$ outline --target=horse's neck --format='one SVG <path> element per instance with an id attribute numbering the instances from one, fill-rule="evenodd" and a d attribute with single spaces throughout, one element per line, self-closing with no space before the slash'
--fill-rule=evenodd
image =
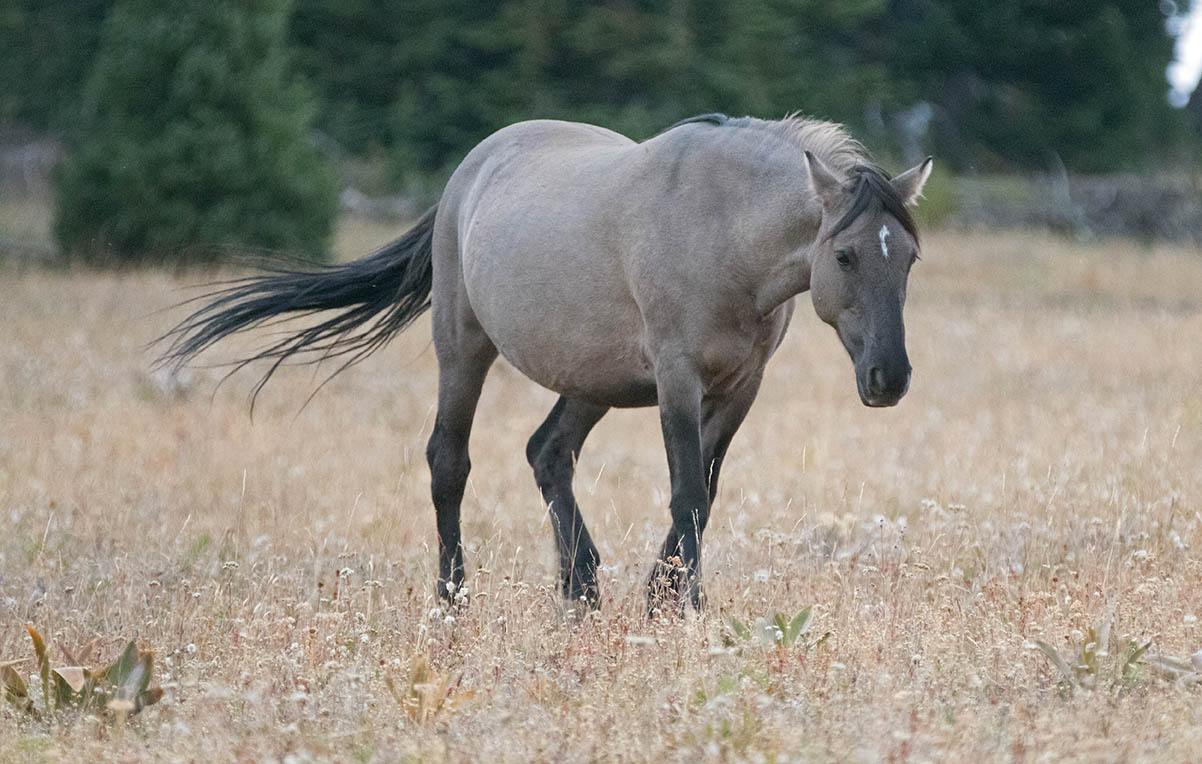
<path id="1" fill-rule="evenodd" d="M 751 287 L 755 310 L 763 317 L 793 297 L 809 289 L 810 253 L 822 219 L 821 202 L 814 196 L 800 147 L 792 137 L 771 129 L 721 128 L 672 130 L 649 143 L 658 153 L 651 154 L 658 163 L 684 162 L 684 168 L 676 172 L 673 183 L 695 183 L 699 187 L 729 189 L 725 194 L 697 194 L 705 208 L 696 212 L 701 225 L 716 226 L 712 240 L 734 245 L 734 250 L 713 254 L 719 265 L 737 272 L 734 282 Z M 737 230 L 738 239 L 732 242 L 726 233 Z"/>
<path id="2" fill-rule="evenodd" d="M 791 140 L 764 140 L 764 133 L 749 130 L 741 134 L 742 144 L 733 136 L 708 158 L 707 168 L 720 168 L 731 186 L 741 187 L 742 193 L 730 194 L 729 205 L 717 217 L 739 222 L 737 229 L 745 234 L 742 251 L 744 282 L 753 284 L 755 309 L 760 316 L 766 316 L 793 297 L 809 289 L 813 245 L 822 221 L 822 205 L 814 193 L 798 145 Z"/>
<path id="3" fill-rule="evenodd" d="M 818 233 L 821 221 L 820 206 L 814 202 L 798 206 L 793 213 L 801 215 L 801 219 L 789 228 L 788 232 L 776 237 L 774 245 L 763 247 L 760 252 L 762 258 L 755 298 L 756 311 L 762 316 L 766 316 L 792 298 L 809 290 L 814 241 Z"/>

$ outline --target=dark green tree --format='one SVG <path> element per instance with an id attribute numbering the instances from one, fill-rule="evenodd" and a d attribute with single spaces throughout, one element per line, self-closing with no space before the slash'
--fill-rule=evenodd
<path id="1" fill-rule="evenodd" d="M 633 137 L 645 137 L 692 113 L 715 110 L 712 88 L 697 38 L 699 23 L 722 29 L 727 19 L 722 13 L 703 20 L 698 12 L 700 5 L 692 0 L 669 0 L 662 2 L 565 3 L 556 39 L 544 41 L 544 72 L 548 79 L 561 81 L 557 93 L 561 113 L 570 118 L 596 122 Z"/>
<path id="2" fill-rule="evenodd" d="M 393 112 L 405 75 L 403 46 L 412 0 L 297 0 L 290 24 L 290 38 L 298 71 L 311 85 L 320 99 L 321 108 L 317 118 L 317 127 L 350 153 L 359 155 L 374 154 L 393 142 Z"/>
<path id="3" fill-rule="evenodd" d="M 523 70 L 518 57 L 521 28 L 507 23 L 514 19 L 503 13 L 503 3 L 474 0 L 411 0 L 402 23 L 404 35 L 397 53 L 401 68 L 400 87 L 393 117 L 396 165 L 399 174 L 442 174 L 475 143 L 494 130 L 510 122 L 534 115 L 522 106 L 549 83 L 540 73 Z"/>
<path id="4" fill-rule="evenodd" d="M 514 0 L 486 3 L 459 0 L 410 0 L 398 40 L 401 88 L 391 139 L 401 177 L 444 175 L 466 151 L 489 133 L 513 121 L 541 116 L 595 122 L 636 138 L 646 137 L 684 117 L 708 111 L 780 117 L 793 110 L 863 126 L 869 105 L 879 102 L 890 81 L 880 50 L 880 24 L 887 11 L 886 0 Z"/>
<path id="5" fill-rule="evenodd" d="M 727 32 L 713 54 L 725 66 L 728 96 L 738 101 L 742 111 L 771 118 L 793 111 L 863 126 L 866 108 L 887 88 L 886 68 L 876 52 L 879 41 L 874 31 L 886 9 L 885 0 L 765 0 L 761 2 L 740 2 L 727 5 Z"/>
<path id="6" fill-rule="evenodd" d="M 887 51 L 894 75 L 892 102 L 926 100 L 935 105 L 935 149 L 963 168 L 1047 168 L 1059 161 L 1078 171 L 1099 171 L 1142 163 L 1160 154 L 1182 119 L 1166 103 L 1165 68 L 1172 56 L 1172 42 L 1157 4 L 1133 0 L 1112 0 L 1089 4 L 1035 0 L 984 4 L 970 0 L 896 0 L 887 19 Z"/>
<path id="7" fill-rule="evenodd" d="M 99 43 L 99 30 L 114 0 L 0 0 L 0 121 L 21 121 L 34 129 L 68 133 L 78 118 L 84 82 Z"/>
<path id="8" fill-rule="evenodd" d="M 101 47 L 86 90 L 86 106 L 76 140 L 58 179 L 56 233 L 64 251 L 75 256 L 127 260 L 209 260 L 243 247 L 264 248 L 315 257 L 324 257 L 336 209 L 336 191 L 331 172 L 310 138 L 314 104 L 291 75 L 285 41 L 290 3 L 286 0 L 206 0 L 119 0 L 104 26 Z"/>
<path id="9" fill-rule="evenodd" d="M 512 0 L 487 4 L 465 0 L 418 0 L 409 3 L 397 54 L 402 67 L 393 134 L 398 169 L 402 175 L 445 174 L 470 147 L 496 129 L 516 120 L 543 117 L 595 122 L 635 137 L 646 137 L 686 115 L 726 106 L 714 103 L 715 74 L 723 65 L 709 58 L 704 46 L 718 47 L 731 15 L 718 0 L 619 0 L 599 3 L 582 0 Z M 724 99 L 737 110 L 739 99 Z"/>
<path id="10" fill-rule="evenodd" d="M 1173 48 L 1160 7 L 1146 0 L 1107 0 L 1089 5 L 1051 0 L 982 3 L 976 0 L 301 0 L 292 27 L 307 73 L 324 100 L 320 125 L 354 154 L 387 149 L 401 178 L 441 178 L 473 145 L 498 127 L 523 118 L 552 117 L 596 122 L 639 139 L 694 112 L 715 111 L 776 117 L 794 110 L 847 123 L 879 151 L 924 149 L 940 154 L 943 166 L 1007 170 L 1064 165 L 1082 172 L 1161 162 L 1186 123 L 1165 101 L 1164 69 Z M 929 108 L 931 118 L 926 135 L 911 131 Z"/>

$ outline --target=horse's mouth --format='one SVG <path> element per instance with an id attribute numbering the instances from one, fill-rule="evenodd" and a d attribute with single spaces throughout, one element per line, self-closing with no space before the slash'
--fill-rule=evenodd
<path id="1" fill-rule="evenodd" d="M 904 396 L 898 396 L 890 398 L 878 398 L 872 399 L 865 396 L 861 396 L 861 400 L 864 406 L 871 408 L 886 408 L 896 406 Z"/>
<path id="2" fill-rule="evenodd" d="M 884 408 L 896 406 L 910 389 L 911 368 L 907 360 L 903 366 L 896 366 L 903 372 L 890 375 L 882 366 L 875 363 L 871 365 L 857 363 L 855 376 L 857 391 L 864 406 L 872 408 Z"/>
<path id="3" fill-rule="evenodd" d="M 857 374 L 857 391 L 863 405 L 870 408 L 887 408 L 896 406 L 905 396 L 909 388 L 908 382 L 902 389 L 878 393 L 873 393 Z"/>

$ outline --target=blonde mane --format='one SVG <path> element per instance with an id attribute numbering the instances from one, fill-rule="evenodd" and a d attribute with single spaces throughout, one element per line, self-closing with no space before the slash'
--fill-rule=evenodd
<path id="1" fill-rule="evenodd" d="M 756 130 L 775 140 L 783 140 L 793 144 L 801 151 L 810 151 L 834 171 L 846 177 L 851 201 L 841 217 L 832 227 L 827 236 L 832 236 L 848 228 L 858 216 L 874 204 L 895 217 L 907 232 L 917 241 L 919 236 L 916 222 L 887 174 L 874 163 L 868 150 L 839 124 L 807 117 L 794 113 L 780 120 L 764 120 L 748 117 L 732 119 L 721 114 L 711 114 L 695 117 L 676 124 L 704 123 Z"/>
<path id="2" fill-rule="evenodd" d="M 719 126 L 723 125 L 752 129 L 796 145 L 802 151 L 811 151 L 832 169 L 846 176 L 851 176 L 858 167 L 875 165 L 870 154 L 863 144 L 851 136 L 841 124 L 808 117 L 796 112 L 777 120 L 767 120 L 751 117 L 732 118 L 720 113 L 698 115 L 678 122 L 663 130 L 661 134 L 684 125 L 701 123 Z"/>
<path id="3" fill-rule="evenodd" d="M 849 134 L 843 126 L 837 123 L 806 117 L 795 112 L 780 120 L 762 122 L 770 129 L 776 130 L 797 144 L 800 149 L 810 151 L 834 169 L 846 175 L 851 173 L 857 166 L 872 164 L 871 156 L 863 144 Z"/>

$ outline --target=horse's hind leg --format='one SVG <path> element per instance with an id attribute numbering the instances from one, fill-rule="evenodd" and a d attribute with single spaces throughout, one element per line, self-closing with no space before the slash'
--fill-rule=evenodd
<path id="1" fill-rule="evenodd" d="M 572 489 L 572 481 L 579 452 L 590 431 L 607 411 L 605 407 L 561 397 L 543 423 L 529 440 L 526 452 L 544 501 L 549 507 L 558 551 L 563 595 L 569 601 L 585 600 L 595 608 L 599 602 L 599 591 L 597 583 L 598 552 L 586 527 Z"/>
<path id="2" fill-rule="evenodd" d="M 471 466 L 468 445 L 474 414 L 487 373 L 497 355 L 497 350 L 480 326 L 461 291 L 434 305 L 434 338 L 439 364 L 439 386 L 437 412 L 433 429 L 427 448 L 427 459 L 431 472 L 431 493 L 435 509 L 439 548 L 438 594 L 452 602 L 464 582 L 464 565 L 460 526 L 460 507 Z"/>

